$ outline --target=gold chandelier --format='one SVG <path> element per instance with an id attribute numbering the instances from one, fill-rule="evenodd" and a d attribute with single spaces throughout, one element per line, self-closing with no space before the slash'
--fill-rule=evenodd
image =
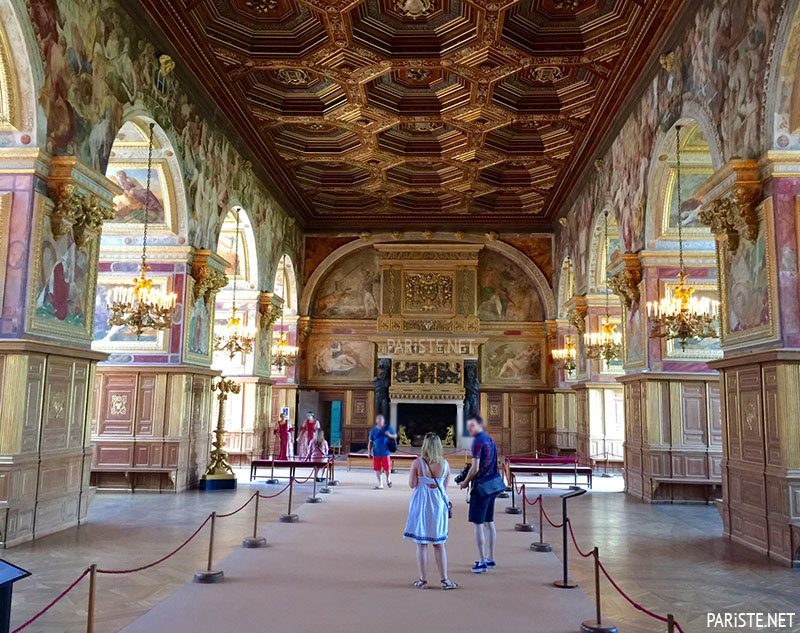
<path id="1" fill-rule="evenodd" d="M 142 253 L 140 269 L 141 275 L 133 280 L 133 286 L 118 286 L 110 289 L 106 295 L 107 308 L 110 314 L 108 321 L 109 326 L 125 326 L 136 333 L 137 341 L 146 329 L 165 330 L 172 326 L 172 317 L 177 297 L 174 293 L 153 287 L 153 280 L 146 277 L 150 268 L 146 259 L 146 253 L 151 195 L 151 182 L 154 124 L 149 125 L 149 141 Z"/>
<path id="2" fill-rule="evenodd" d="M 594 360 L 602 359 L 608 362 L 622 358 L 622 334 L 616 331 L 616 324 L 611 322 L 609 302 L 607 261 L 608 257 L 608 210 L 604 214 L 604 237 L 603 256 L 605 260 L 607 281 L 606 286 L 606 313 L 601 322 L 600 332 L 585 333 L 584 342 L 587 357 Z"/>
<path id="3" fill-rule="evenodd" d="M 565 337 L 565 347 L 558 349 L 551 350 L 551 354 L 554 364 L 557 369 L 566 371 L 568 374 L 572 374 L 577 368 L 576 357 L 577 357 L 576 348 L 573 337 L 569 335 Z"/>
<path id="4" fill-rule="evenodd" d="M 255 330 L 251 327 L 245 326 L 239 313 L 236 303 L 237 276 L 239 263 L 238 254 L 238 243 L 240 223 L 240 213 L 235 210 L 236 218 L 235 243 L 234 254 L 234 269 L 232 277 L 233 283 L 233 294 L 231 315 L 222 334 L 214 335 L 214 350 L 227 352 L 231 360 L 238 354 L 246 355 L 252 352 L 255 335 Z"/>
<path id="5" fill-rule="evenodd" d="M 280 323 L 281 327 L 281 331 L 277 341 L 273 344 L 271 352 L 271 364 L 279 369 L 295 364 L 298 356 L 298 347 L 288 343 L 286 333 L 283 328 L 283 312 L 282 310 Z"/>
<path id="6" fill-rule="evenodd" d="M 694 290 L 685 282 L 688 276 L 685 272 L 682 235 L 682 215 L 680 144 L 680 126 L 676 126 L 676 175 L 678 211 L 679 262 L 678 286 L 670 297 L 664 297 L 659 301 L 647 302 L 647 312 L 651 327 L 650 338 L 663 338 L 667 340 L 678 340 L 683 351 L 688 341 L 704 338 L 716 338 L 718 334 L 714 324 L 718 317 L 719 302 L 708 298 L 698 298 L 693 296 Z"/>

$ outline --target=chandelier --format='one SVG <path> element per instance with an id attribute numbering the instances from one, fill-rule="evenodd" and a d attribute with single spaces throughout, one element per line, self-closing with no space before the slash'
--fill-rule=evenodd
<path id="1" fill-rule="evenodd" d="M 146 329 L 165 330 L 171 327 L 173 313 L 177 297 L 174 293 L 153 287 L 153 281 L 146 276 L 151 267 L 147 263 L 146 254 L 150 205 L 152 196 L 151 189 L 152 155 L 153 151 L 154 123 L 149 125 L 149 143 L 147 167 L 147 180 L 145 198 L 144 222 L 142 252 L 140 269 L 141 275 L 133 280 L 133 286 L 118 286 L 110 289 L 106 295 L 107 308 L 110 314 L 108 321 L 109 326 L 125 326 L 136 333 L 137 341 Z"/>
<path id="2" fill-rule="evenodd" d="M 222 334 L 216 334 L 214 338 L 214 351 L 225 351 L 231 360 L 238 354 L 246 355 L 252 352 L 255 335 L 254 329 L 244 325 L 236 304 L 237 277 L 239 264 L 238 251 L 238 243 L 240 223 L 240 215 L 238 211 L 234 211 L 236 215 L 236 221 L 233 272 L 233 294 L 231 315 Z"/>
<path id="3" fill-rule="evenodd" d="M 685 282 L 688 276 L 685 272 L 683 251 L 682 228 L 683 215 L 682 208 L 680 148 L 680 126 L 676 126 L 676 169 L 678 213 L 679 263 L 678 286 L 670 297 L 664 297 L 659 301 L 647 302 L 647 315 L 651 325 L 650 338 L 663 338 L 667 340 L 678 340 L 683 351 L 687 342 L 704 338 L 716 338 L 718 334 L 714 324 L 718 317 L 719 302 L 708 298 L 698 298 L 693 296 L 694 290 Z"/>
<path id="4" fill-rule="evenodd" d="M 554 363 L 557 369 L 566 371 L 568 374 L 572 374 L 577 368 L 576 357 L 576 347 L 573 339 L 570 335 L 565 338 L 565 348 L 555 349 L 550 352 Z"/>
<path id="5" fill-rule="evenodd" d="M 288 343 L 286 333 L 283 328 L 283 312 L 282 310 L 280 323 L 281 327 L 281 331 L 277 341 L 272 345 L 271 358 L 272 365 L 280 369 L 295 364 L 298 356 L 298 348 Z"/>
<path id="6" fill-rule="evenodd" d="M 600 332 L 586 333 L 584 337 L 584 343 L 587 357 L 594 360 L 602 359 L 608 362 L 619 359 L 622 354 L 622 334 L 616 331 L 616 324 L 611 322 L 609 300 L 608 283 L 606 283 L 606 313 L 601 322 Z M 604 237 L 603 256 L 606 263 L 606 276 L 608 280 L 607 262 L 608 258 L 608 211 L 606 210 L 604 216 Z"/>

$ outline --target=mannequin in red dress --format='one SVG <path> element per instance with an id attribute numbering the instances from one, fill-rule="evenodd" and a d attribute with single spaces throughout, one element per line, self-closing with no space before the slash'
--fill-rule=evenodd
<path id="1" fill-rule="evenodd" d="M 281 413 L 278 421 L 273 431 L 277 445 L 273 447 L 273 455 L 282 460 L 288 459 L 292 433 L 289 422 L 286 418 L 285 414 Z"/>
<path id="2" fill-rule="evenodd" d="M 315 436 L 316 430 L 320 428 L 320 422 L 314 418 L 314 412 L 308 412 L 306 420 L 301 426 L 298 435 L 298 446 L 297 450 L 299 459 L 308 459 L 310 452 L 310 447 Z"/>

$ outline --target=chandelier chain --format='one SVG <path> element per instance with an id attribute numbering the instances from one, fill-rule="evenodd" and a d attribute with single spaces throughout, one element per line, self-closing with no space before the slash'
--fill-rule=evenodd
<path id="1" fill-rule="evenodd" d="M 683 279 L 685 269 L 684 262 L 683 243 L 682 236 L 683 216 L 681 182 L 681 159 L 680 136 L 681 125 L 676 125 L 676 182 L 677 192 L 678 214 L 679 257 L 679 262 L 680 274 Z"/>
<path id="2" fill-rule="evenodd" d="M 610 315 L 609 296 L 609 273 L 608 268 L 609 256 L 608 247 L 609 249 L 608 232 L 608 211 L 606 208 L 604 216 L 604 245 L 603 250 L 605 274 L 606 278 L 605 300 L 606 308 L 606 318 L 608 319 Z"/>
<path id="3" fill-rule="evenodd" d="M 237 277 L 239 264 L 238 253 L 238 241 L 240 225 L 240 212 L 235 209 L 236 217 L 235 243 L 233 269 L 234 268 L 232 277 L 233 283 L 233 297 L 232 295 L 233 312 L 236 312 L 236 301 Z"/>
<path id="4" fill-rule="evenodd" d="M 146 260 L 146 253 L 148 233 L 148 229 L 150 205 L 151 186 L 152 158 L 154 143 L 154 123 L 149 123 L 149 141 L 147 167 L 146 194 L 143 233 L 143 242 L 141 271 L 142 275 L 142 279 L 145 279 L 147 267 Z"/>

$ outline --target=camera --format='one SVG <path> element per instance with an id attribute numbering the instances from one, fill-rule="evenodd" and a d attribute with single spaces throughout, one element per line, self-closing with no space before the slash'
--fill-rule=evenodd
<path id="1" fill-rule="evenodd" d="M 466 478 L 472 465 L 468 464 L 463 469 L 455 478 L 454 481 L 458 484 L 462 483 Z"/>

